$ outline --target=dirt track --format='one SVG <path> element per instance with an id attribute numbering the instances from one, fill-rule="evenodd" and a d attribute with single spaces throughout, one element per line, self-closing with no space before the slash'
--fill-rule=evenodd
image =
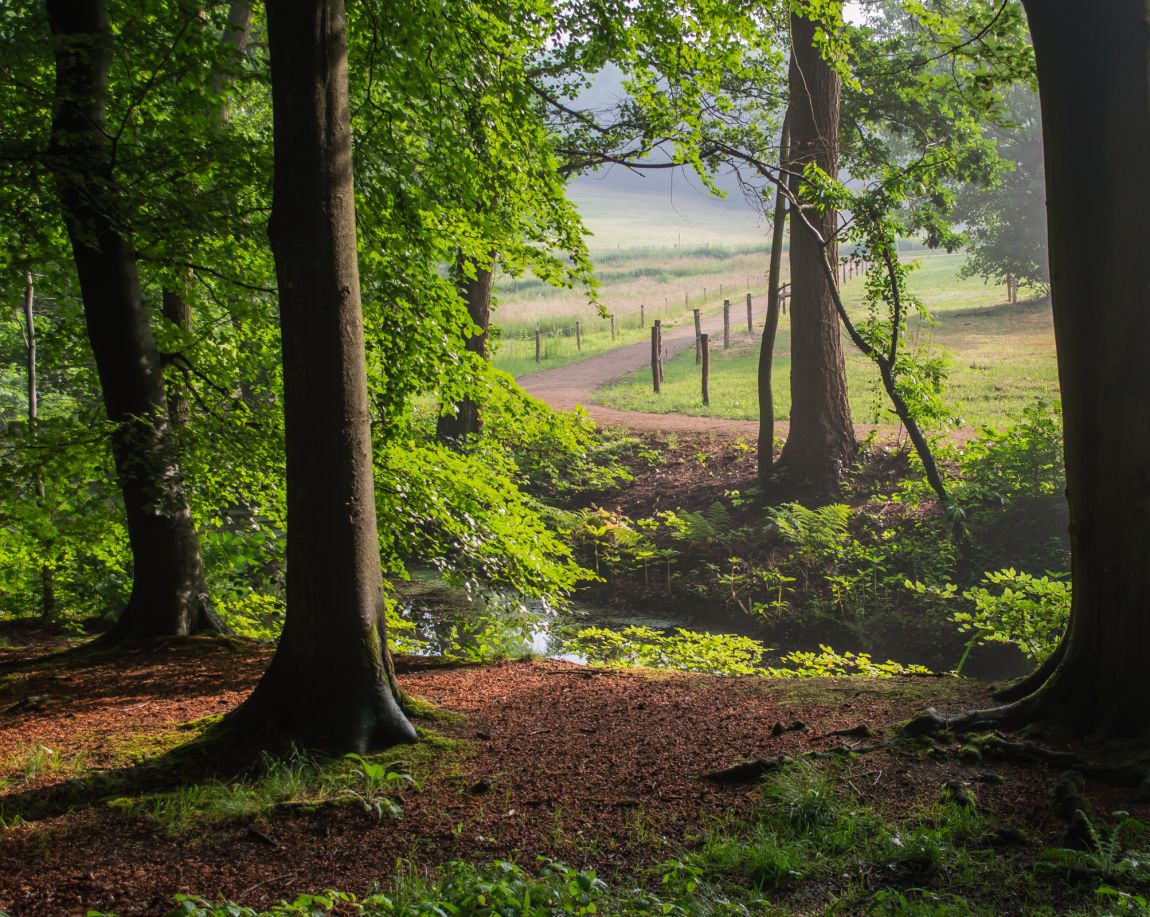
<path id="1" fill-rule="evenodd" d="M 622 411 L 593 404 L 590 399 L 594 391 L 650 364 L 650 343 L 646 341 L 616 349 L 575 363 L 522 376 L 518 380 L 523 389 L 557 410 L 571 410 L 581 404 L 590 416 L 600 425 L 619 426 L 640 431 L 721 433 L 757 436 L 758 426 L 756 422 L 668 413 L 664 414 Z M 681 326 L 665 328 L 663 336 L 664 360 L 668 359 L 694 344 L 693 322 L 688 319 Z M 740 302 L 737 312 L 732 303 L 732 335 L 745 336 L 745 315 Z M 720 314 L 702 319 L 702 331 L 709 334 L 722 333 L 723 323 Z M 786 436 L 788 424 L 776 423 L 776 434 Z"/>

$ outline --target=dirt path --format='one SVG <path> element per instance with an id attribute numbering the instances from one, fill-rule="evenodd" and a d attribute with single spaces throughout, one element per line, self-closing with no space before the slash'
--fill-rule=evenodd
<path id="1" fill-rule="evenodd" d="M 645 341 L 616 349 L 575 363 L 522 376 L 518 381 L 525 391 L 542 400 L 556 410 L 571 410 L 580 404 L 598 424 L 625 427 L 636 431 L 715 433 L 757 436 L 758 424 L 751 421 L 668 413 L 664 414 L 622 411 L 590 403 L 594 391 L 625 377 L 628 373 L 650 366 L 650 343 Z M 694 345 L 693 322 L 687 321 L 681 326 L 663 327 L 664 361 Z M 722 314 L 702 319 L 703 333 L 721 335 L 723 326 Z M 732 335 L 746 336 L 742 308 L 732 314 Z M 776 433 L 785 437 L 789 425 L 776 422 Z"/>

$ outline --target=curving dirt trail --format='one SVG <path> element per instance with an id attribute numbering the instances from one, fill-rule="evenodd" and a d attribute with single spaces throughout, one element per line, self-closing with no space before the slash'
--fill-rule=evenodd
<path id="1" fill-rule="evenodd" d="M 599 425 L 618 426 L 645 432 L 685 432 L 757 435 L 758 425 L 753 421 L 693 416 L 671 413 L 652 413 L 623 411 L 592 404 L 590 400 L 593 392 L 639 369 L 650 366 L 650 347 L 649 340 L 615 349 L 578 362 L 521 376 L 518 381 L 525 391 L 557 410 L 571 410 L 580 404 Z M 694 344 L 693 320 L 688 319 L 682 326 L 664 327 L 663 344 L 665 361 Z M 703 333 L 722 335 L 722 314 L 703 318 L 701 325 Z M 732 336 L 745 336 L 741 320 L 745 321 L 741 302 L 737 313 L 732 303 Z M 776 433 L 785 437 L 788 427 L 787 422 L 776 422 Z"/>

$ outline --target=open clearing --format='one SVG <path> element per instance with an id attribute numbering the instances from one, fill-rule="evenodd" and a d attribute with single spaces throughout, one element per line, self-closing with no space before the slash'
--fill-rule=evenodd
<path id="1" fill-rule="evenodd" d="M 932 255 L 919 258 L 922 267 L 911 275 L 910 287 L 933 317 L 931 324 L 916 316 L 910 323 L 910 337 L 914 346 L 933 346 L 950 355 L 949 375 L 943 395 L 955 427 L 1005 424 L 1036 400 L 1057 400 L 1057 375 L 1050 308 L 1046 299 L 1031 300 L 1012 306 L 1005 303 L 1005 288 L 956 277 L 964 255 Z M 638 370 L 594 395 L 595 403 L 620 411 L 679 414 L 746 420 L 757 418 L 756 377 L 759 347 L 757 340 L 740 336 L 726 352 L 713 336 L 709 408 L 702 405 L 698 370 L 692 352 L 683 353 L 666 365 L 661 395 L 652 394 L 649 370 Z M 859 422 L 886 424 L 895 422 L 873 367 L 843 336 L 853 416 Z M 789 317 L 780 322 L 773 376 L 777 418 L 789 418 Z M 846 300 L 857 312 L 861 310 L 863 279 L 855 278 L 845 283 Z"/>

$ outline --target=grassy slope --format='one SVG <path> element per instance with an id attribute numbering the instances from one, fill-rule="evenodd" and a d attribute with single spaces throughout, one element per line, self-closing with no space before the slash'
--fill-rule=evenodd
<path id="1" fill-rule="evenodd" d="M 1002 424 L 1038 398 L 1057 398 L 1057 376 L 1049 305 L 1043 301 L 1024 302 L 1017 306 L 1004 305 L 1005 288 L 986 285 L 978 279 L 961 280 L 956 277 L 963 255 L 932 255 L 921 259 L 922 267 L 911 275 L 910 286 L 935 319 L 932 328 L 916 317 L 910 324 L 911 338 L 921 342 L 931 341 L 951 355 L 950 375 L 944 395 L 958 425 Z M 638 373 L 600 393 L 599 403 L 622 409 L 752 419 L 757 417 L 756 377 L 759 343 L 742 334 L 725 353 L 720 347 L 713 351 L 709 409 L 702 407 L 697 369 L 691 352 L 678 357 L 667 366 L 662 394 L 654 397 L 644 374 Z M 892 419 L 877 379 L 877 373 L 844 337 L 853 416 L 858 422 L 888 422 Z M 779 329 L 773 377 L 778 418 L 789 417 L 789 322 L 785 317 Z M 853 279 L 845 285 L 846 302 L 858 306 L 862 295 L 862 279 Z"/>

